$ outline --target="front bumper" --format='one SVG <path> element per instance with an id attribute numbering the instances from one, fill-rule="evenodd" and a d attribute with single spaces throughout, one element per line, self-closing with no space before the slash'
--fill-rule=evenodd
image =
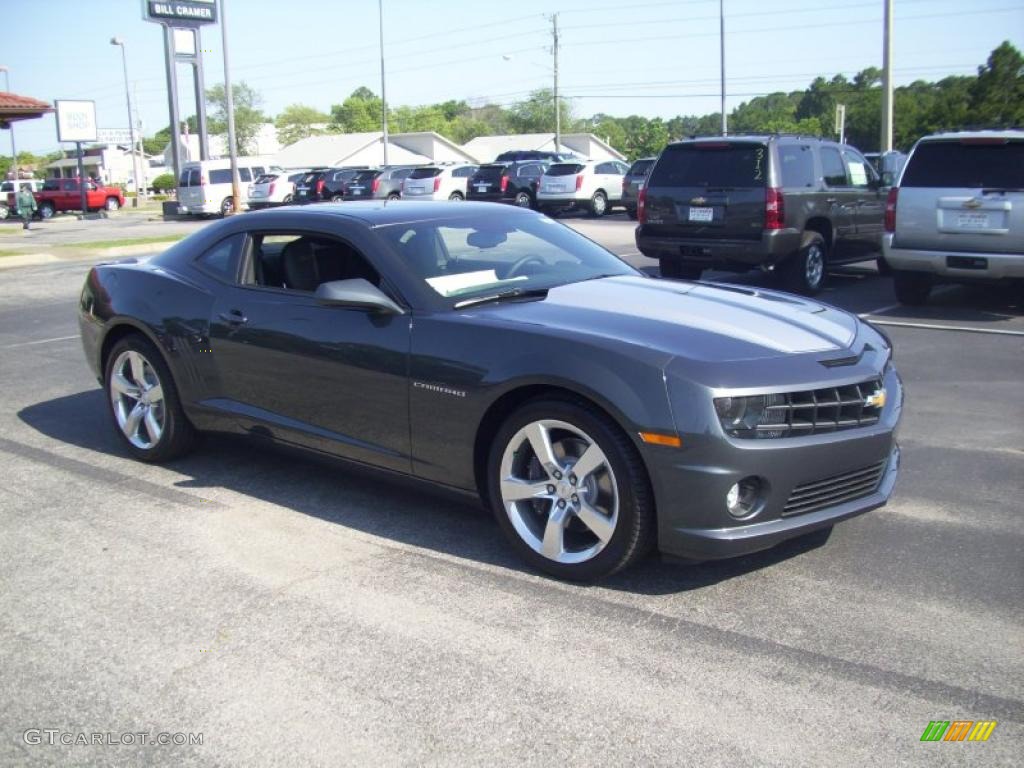
<path id="1" fill-rule="evenodd" d="M 883 256 L 888 265 L 896 270 L 917 272 L 935 275 L 954 280 L 1024 279 L 1024 253 L 1003 253 L 923 250 L 902 248 L 893 244 L 894 234 L 886 233 L 882 241 Z"/>
<path id="2" fill-rule="evenodd" d="M 799 250 L 802 233 L 797 229 L 765 230 L 758 239 L 727 239 L 678 237 L 650 234 L 649 226 L 641 225 L 635 229 L 635 240 L 638 250 L 647 257 L 672 261 L 688 265 L 698 265 L 707 268 L 717 267 L 728 269 L 777 265 Z"/>
<path id="3" fill-rule="evenodd" d="M 786 540 L 809 533 L 884 505 L 894 490 L 900 466 L 900 450 L 895 440 L 903 401 L 902 383 L 896 371 L 890 367 L 883 378 L 889 399 L 877 425 L 813 436 L 757 440 L 728 438 L 721 434 L 682 434 L 684 449 L 652 448 L 645 455 L 654 488 L 658 513 L 659 550 L 669 555 L 696 561 L 734 557 L 770 548 Z M 852 500 L 843 500 L 838 493 L 835 505 L 807 512 L 786 515 L 786 504 L 798 487 L 852 473 L 883 463 L 877 485 Z M 763 493 L 754 515 L 740 521 L 729 516 L 725 501 L 730 486 L 751 475 L 763 482 Z"/>

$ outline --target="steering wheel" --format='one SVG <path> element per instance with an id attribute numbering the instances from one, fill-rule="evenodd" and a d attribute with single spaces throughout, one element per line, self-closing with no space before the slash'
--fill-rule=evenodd
<path id="1" fill-rule="evenodd" d="M 512 264 L 505 273 L 504 279 L 509 279 L 517 276 L 520 270 L 527 265 L 531 263 L 536 263 L 542 265 L 546 264 L 541 257 L 534 254 L 528 254 L 522 257 Z"/>

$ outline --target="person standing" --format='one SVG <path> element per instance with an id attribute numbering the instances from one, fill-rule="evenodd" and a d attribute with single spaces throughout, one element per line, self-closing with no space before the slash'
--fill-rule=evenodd
<path id="1" fill-rule="evenodd" d="M 23 230 L 30 230 L 30 222 L 37 209 L 36 201 L 29 185 L 25 184 L 21 188 L 17 194 L 16 201 L 17 212 L 23 221 Z"/>

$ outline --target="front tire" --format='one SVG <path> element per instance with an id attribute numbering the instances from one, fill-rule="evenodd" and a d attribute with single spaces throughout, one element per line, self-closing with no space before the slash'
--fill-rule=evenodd
<path id="1" fill-rule="evenodd" d="M 902 305 L 919 306 L 927 303 L 932 287 L 932 280 L 929 275 L 921 273 L 895 271 L 893 275 L 893 281 L 896 298 Z"/>
<path id="2" fill-rule="evenodd" d="M 134 457 L 147 462 L 160 462 L 170 460 L 186 453 L 194 443 L 195 431 L 182 409 L 173 379 L 161 353 L 150 341 L 141 335 L 134 334 L 125 337 L 115 344 L 107 359 L 104 381 L 111 415 L 116 432 Z"/>
<path id="3" fill-rule="evenodd" d="M 39 217 L 44 220 L 52 219 L 55 214 L 55 208 L 52 203 L 44 202 L 38 206 Z"/>
<path id="4" fill-rule="evenodd" d="M 108 212 L 115 212 L 119 210 L 121 206 L 117 198 L 109 197 L 105 203 L 105 207 Z"/>
<path id="5" fill-rule="evenodd" d="M 234 209 L 233 201 L 233 197 L 226 197 L 222 202 L 220 206 L 220 216 L 225 217 L 231 215 Z"/>
<path id="6" fill-rule="evenodd" d="M 799 251 L 789 260 L 784 269 L 784 276 L 789 289 L 797 293 L 809 296 L 815 295 L 821 291 L 825 281 L 827 258 L 827 247 L 824 239 L 819 233 L 811 233 Z"/>
<path id="7" fill-rule="evenodd" d="M 491 446 L 488 465 L 488 498 L 501 528 L 519 554 L 535 568 L 563 580 L 592 581 L 609 576 L 635 563 L 653 547 L 655 526 L 654 502 L 647 474 L 638 452 L 620 428 L 606 415 L 581 403 L 548 399 L 530 402 L 510 416 L 498 431 Z"/>

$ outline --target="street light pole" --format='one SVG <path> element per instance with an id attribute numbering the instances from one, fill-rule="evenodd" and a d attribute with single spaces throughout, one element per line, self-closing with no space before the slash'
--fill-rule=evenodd
<path id="1" fill-rule="evenodd" d="M 893 14 L 893 0 L 885 0 L 884 9 L 883 44 L 883 72 L 880 152 L 884 153 L 892 150 L 893 136 L 893 112 L 892 54 Z"/>
<path id="2" fill-rule="evenodd" d="M 561 129 L 560 106 L 558 86 L 559 80 L 559 60 L 558 60 L 559 48 L 558 13 L 554 13 L 552 17 L 553 31 L 553 59 L 554 73 L 553 90 L 555 114 L 555 153 L 561 153 Z"/>
<path id="3" fill-rule="evenodd" d="M 8 123 L 8 128 L 10 132 L 12 164 L 11 169 L 15 182 L 18 182 L 17 161 L 17 156 L 15 144 L 14 126 L 12 121 Z M 0 66 L 0 71 L 4 72 L 5 82 L 5 91 L 10 93 L 9 80 L 9 70 L 7 66 Z"/>
<path id="4" fill-rule="evenodd" d="M 728 135 L 728 130 L 726 108 L 726 87 L 725 64 L 725 34 L 724 11 L 724 0 L 720 0 L 720 53 L 721 103 L 721 132 L 723 136 Z"/>
<path id="5" fill-rule="evenodd" d="M 387 104 L 385 78 L 384 44 L 383 21 L 383 0 L 379 0 L 379 27 L 380 49 L 381 88 L 382 110 L 383 157 L 384 166 L 388 166 L 388 146 L 389 140 L 387 114 Z"/>
<path id="6" fill-rule="evenodd" d="M 229 155 L 232 180 L 232 212 L 236 214 L 240 211 L 240 189 L 235 128 L 232 88 L 229 71 L 229 60 L 227 31 L 225 11 L 225 0 L 219 0 L 219 13 L 222 36 L 225 99 L 226 103 Z"/>
<path id="7" fill-rule="evenodd" d="M 113 36 L 110 41 L 111 45 L 120 47 L 121 51 L 129 125 L 133 173 L 135 185 L 135 195 L 133 207 L 138 207 L 140 198 L 145 199 L 146 180 L 141 177 L 139 160 L 137 148 L 127 67 L 125 43 L 123 39 Z"/>

